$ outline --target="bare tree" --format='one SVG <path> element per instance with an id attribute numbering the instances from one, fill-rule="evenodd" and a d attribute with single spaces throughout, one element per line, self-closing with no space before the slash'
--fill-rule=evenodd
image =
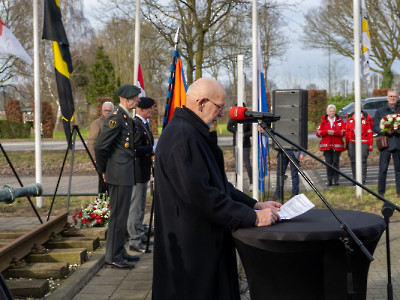
<path id="1" fill-rule="evenodd" d="M 329 68 L 320 68 L 319 71 L 320 75 L 319 73 L 320 78 L 328 87 L 328 96 L 331 96 L 335 94 L 339 91 L 340 87 L 340 80 L 345 74 L 346 69 L 345 66 L 341 60 L 337 59 L 333 59 L 331 64 L 330 64 Z"/>
<path id="2" fill-rule="evenodd" d="M 145 0 L 141 8 L 141 13 L 156 31 L 167 43 L 165 47 L 171 51 L 175 45 L 174 38 L 177 28 L 180 27 L 180 41 L 179 46 L 186 70 L 186 79 L 189 84 L 206 72 L 217 78 L 221 76 L 228 77 L 231 83 L 236 81 L 236 60 L 238 54 L 243 54 L 248 59 L 246 65 L 250 65 L 251 49 L 251 3 L 243 0 L 201 1 L 187 0 L 183 1 L 175 0 L 164 1 L 160 0 Z M 259 0 L 259 19 L 265 67 L 267 71 L 273 59 L 281 56 L 285 50 L 283 44 L 287 42 L 280 30 L 284 23 L 279 14 L 281 9 L 289 4 L 276 4 L 279 2 L 272 0 Z M 97 14 L 98 18 L 111 17 L 122 19 L 126 18 L 133 22 L 135 13 L 135 0 L 98 0 L 102 5 Z M 141 62 L 143 51 L 141 51 Z"/>
<path id="3" fill-rule="evenodd" d="M 304 32 L 301 39 L 306 47 L 330 50 L 340 55 L 354 59 L 353 32 L 353 13 L 351 0 L 323 0 L 319 7 L 311 9 L 305 14 L 306 24 L 304 27 Z M 371 38 L 371 45 L 372 49 L 370 59 L 376 64 L 377 68 L 371 66 L 371 70 L 383 75 L 382 87 L 391 87 L 393 76 L 391 68 L 395 60 L 399 55 L 400 44 L 398 10 L 398 0 L 396 5 L 393 1 L 386 1 L 366 0 L 367 9 L 369 14 L 369 27 Z"/>
<path id="4" fill-rule="evenodd" d="M 71 74 L 70 79 L 74 96 L 75 110 L 78 111 L 84 110 L 85 103 L 84 98 L 83 87 L 78 80 L 82 79 L 82 73 L 85 67 L 82 63 L 86 57 L 90 56 L 86 48 L 80 46 L 86 41 L 91 41 L 93 35 L 93 31 L 89 22 L 84 15 L 83 8 L 83 0 L 60 1 L 60 5 L 63 22 L 70 46 L 71 57 L 74 70 Z M 46 40 L 42 40 L 40 45 L 41 83 L 41 97 L 46 100 L 50 101 L 57 116 L 55 119 L 55 128 L 61 129 L 61 112 L 58 99 L 58 95 L 54 72 L 54 65 L 52 47 L 50 42 Z"/>
<path id="5" fill-rule="evenodd" d="M 32 5 L 30 5 L 31 1 L 25 0 L 16 0 L 12 1 L 4 0 L 0 0 L 0 18 L 11 31 L 13 34 L 19 41 L 24 49 L 30 54 L 32 54 L 33 41 L 32 38 Z M 7 54 L 8 55 L 0 55 L 0 85 L 3 86 L 11 85 L 11 80 L 15 77 L 28 78 L 32 78 L 32 67 L 18 58 Z M 17 85 L 13 84 L 14 88 L 18 88 Z"/>
<path id="6" fill-rule="evenodd" d="M 134 61 L 134 27 L 135 21 L 124 16 L 119 18 L 113 17 L 108 21 L 105 22 L 105 28 L 97 33 L 96 44 L 100 45 L 104 45 L 105 52 L 109 55 L 116 71 L 116 76 L 120 79 L 121 83 L 133 83 Z M 158 97 L 165 96 L 160 87 L 163 83 L 167 84 L 165 75 L 168 71 L 171 62 L 172 54 L 169 50 L 165 40 L 145 21 L 141 22 L 140 55 L 140 61 L 146 92 L 153 97 Z"/>
<path id="7" fill-rule="evenodd" d="M 224 43 L 226 35 L 221 29 L 227 21 L 232 13 L 236 11 L 248 11 L 249 3 L 239 0 L 227 0 L 217 1 L 213 0 L 205 1 L 199 1 L 189 0 L 185 1 L 173 0 L 166 3 L 158 0 L 156 1 L 145 0 L 146 5 L 143 10 L 145 16 L 168 42 L 173 45 L 173 37 L 178 25 L 181 30 L 181 43 L 182 41 L 181 53 L 187 65 L 187 80 L 190 84 L 193 80 L 193 73 L 195 72 L 195 79 L 202 77 L 203 70 L 217 64 L 216 60 L 209 60 L 209 51 L 221 41 Z M 242 18 L 229 21 L 239 23 Z"/>
<path id="8" fill-rule="evenodd" d="M 288 4 L 280 4 L 276 1 L 272 1 L 262 4 L 259 8 L 259 14 L 258 18 L 259 22 L 261 46 L 263 57 L 263 62 L 266 75 L 269 69 L 273 65 L 273 61 L 277 61 L 282 60 L 290 43 L 283 31 L 285 25 L 285 21 L 282 17 L 282 10 L 288 7 Z"/>
<path id="9" fill-rule="evenodd" d="M 219 45 L 215 50 L 218 54 L 213 55 L 214 59 L 219 59 L 222 61 L 216 67 L 224 74 L 228 75 L 230 85 L 236 86 L 237 55 L 242 54 L 245 60 L 245 73 L 251 73 L 252 45 L 252 38 L 251 15 L 249 10 L 239 24 L 233 21 L 232 26 L 227 26 L 231 23 L 226 22 L 223 28 L 226 33 L 224 44 Z M 268 78 L 268 71 L 273 62 L 283 58 L 289 42 L 283 33 L 284 21 L 282 18 L 282 9 L 288 6 L 283 4 L 279 4 L 274 0 L 258 4 L 258 24 L 263 62 L 266 78 Z M 231 14 L 230 18 L 238 20 L 236 13 L 243 14 L 243 12 L 237 12 Z M 236 93 L 235 89 L 233 92 Z"/>

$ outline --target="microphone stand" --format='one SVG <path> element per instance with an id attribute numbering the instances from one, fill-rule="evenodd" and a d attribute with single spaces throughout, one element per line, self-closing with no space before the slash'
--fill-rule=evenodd
<path id="1" fill-rule="evenodd" d="M 388 300 L 393 300 L 393 289 L 391 281 L 391 270 L 390 247 L 389 228 L 390 218 L 393 214 L 394 210 L 400 211 L 400 207 L 376 193 L 364 185 L 358 182 L 344 173 L 338 169 L 332 166 L 313 154 L 308 151 L 304 148 L 294 143 L 274 130 L 269 128 L 265 122 L 259 122 L 260 126 L 264 129 L 275 143 L 282 149 L 285 154 L 293 164 L 298 170 L 303 177 L 318 195 L 324 203 L 332 211 L 329 204 L 327 202 L 300 168 L 287 153 L 282 147 L 280 143 L 276 140 L 275 135 L 292 145 L 296 147 L 300 150 L 306 153 L 316 160 L 329 167 L 353 183 L 359 186 L 366 191 L 379 199 L 384 202 L 383 206 L 381 211 L 387 224 L 386 231 L 387 272 L 388 281 L 387 286 L 387 292 Z M 374 259 L 369 253 L 367 254 L 364 250 L 369 251 L 364 247 L 359 245 L 361 249 L 370 261 Z M 347 225 L 343 225 L 340 220 L 341 224 L 340 228 L 346 230 L 350 230 Z M 334 216 L 339 220 L 335 213 L 334 212 Z M 352 238 L 354 239 L 355 236 L 353 232 Z M 344 246 L 347 248 L 347 245 Z M 355 240 L 357 244 L 357 240 Z"/>
<path id="2" fill-rule="evenodd" d="M 280 172 L 278 178 L 279 196 L 280 203 L 283 204 L 284 202 L 284 182 L 287 177 L 285 173 L 284 175 L 283 164 L 283 151 L 282 153 L 281 149 L 276 149 L 278 152 L 278 158 L 279 164 L 276 166 L 278 167 Z"/>

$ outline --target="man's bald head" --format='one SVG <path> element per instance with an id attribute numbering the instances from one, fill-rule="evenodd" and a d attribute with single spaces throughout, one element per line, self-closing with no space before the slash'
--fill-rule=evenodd
<path id="1" fill-rule="evenodd" d="M 226 93 L 224 87 L 220 83 L 213 79 L 209 78 L 200 78 L 191 84 L 186 94 L 186 106 L 190 109 L 196 114 L 210 127 L 211 127 L 213 121 L 217 120 L 224 115 L 224 109 L 226 98 Z"/>

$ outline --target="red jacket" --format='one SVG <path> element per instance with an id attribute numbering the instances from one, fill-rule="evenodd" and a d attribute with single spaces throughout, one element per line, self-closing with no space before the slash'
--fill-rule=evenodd
<path id="1" fill-rule="evenodd" d="M 373 133 L 372 129 L 373 121 L 371 117 L 368 113 L 364 112 L 362 112 L 361 119 L 361 143 L 364 144 L 368 144 L 369 146 L 369 151 L 372 151 L 373 147 L 372 148 L 373 142 Z M 349 142 L 355 143 L 355 134 L 354 130 L 355 128 L 354 113 L 348 115 L 348 118 L 346 122 L 346 131 L 345 136 L 346 144 L 346 148 Z"/>
<path id="2" fill-rule="evenodd" d="M 317 130 L 316 136 L 322 139 L 320 145 L 320 150 L 323 151 L 328 150 L 343 151 L 345 150 L 345 146 L 342 138 L 345 134 L 345 124 L 339 116 L 335 114 L 335 120 L 333 124 L 332 129 L 327 114 L 321 118 L 322 119 L 321 123 Z M 328 135 L 328 130 L 334 130 L 334 135 Z"/>

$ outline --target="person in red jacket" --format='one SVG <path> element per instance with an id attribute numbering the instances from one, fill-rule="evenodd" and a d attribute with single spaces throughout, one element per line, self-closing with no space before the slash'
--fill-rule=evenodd
<path id="1" fill-rule="evenodd" d="M 367 172 L 367 159 L 369 155 L 373 148 L 373 134 L 372 130 L 373 120 L 367 112 L 361 111 L 361 135 L 362 151 L 361 149 L 362 157 L 362 184 L 365 184 L 366 180 Z M 350 158 L 353 178 L 354 179 L 356 178 L 355 169 L 355 127 L 354 112 L 348 115 L 346 123 L 346 131 L 345 133 L 346 147 L 348 150 L 348 154 Z"/>
<path id="2" fill-rule="evenodd" d="M 345 124 L 342 120 L 336 113 L 336 106 L 332 104 L 329 104 L 326 110 L 327 114 L 322 117 L 322 121 L 318 128 L 316 133 L 317 137 L 322 138 L 320 144 L 320 150 L 324 152 L 325 161 L 329 164 L 339 170 L 339 161 L 341 152 L 345 150 L 345 146 L 342 138 L 345 134 Z M 329 167 L 327 167 L 327 177 L 328 179 L 326 184 L 329 186 L 335 185 L 339 185 L 339 174 L 333 170 Z"/>

